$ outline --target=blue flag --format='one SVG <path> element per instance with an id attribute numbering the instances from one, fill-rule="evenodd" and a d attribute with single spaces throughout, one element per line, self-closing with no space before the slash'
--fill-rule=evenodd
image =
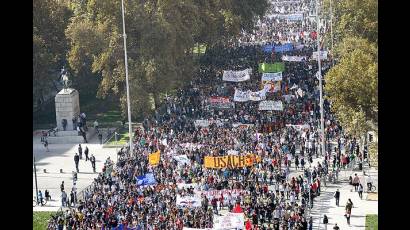
<path id="1" fill-rule="evenodd" d="M 142 176 L 139 176 L 135 179 L 137 179 L 137 185 L 141 186 L 148 185 L 153 185 L 157 183 L 157 182 L 154 177 L 154 174 L 152 173 L 148 173 Z"/>

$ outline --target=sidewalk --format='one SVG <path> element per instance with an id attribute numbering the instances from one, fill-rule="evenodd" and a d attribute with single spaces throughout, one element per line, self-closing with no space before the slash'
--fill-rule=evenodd
<path id="1" fill-rule="evenodd" d="M 42 190 L 43 196 L 46 189 L 49 191 L 52 200 L 42 207 L 40 206 L 33 207 L 33 211 L 57 211 L 61 204 L 61 197 L 60 185 L 62 181 L 64 181 L 66 194 L 69 196 L 73 186 L 72 175 L 72 171 L 75 171 L 75 166 L 73 158 L 75 152 L 78 152 L 78 144 L 49 144 L 49 152 L 46 152 L 44 147 L 41 143 L 40 136 L 34 135 L 33 138 L 33 154 L 36 158 L 37 180 L 38 190 Z M 80 173 L 76 174 L 78 179 L 76 183 L 77 193 L 78 194 L 86 187 L 90 185 L 94 179 L 102 169 L 105 160 L 109 157 L 115 162 L 117 158 L 115 148 L 103 149 L 99 142 L 97 137 L 94 137 L 86 144 L 81 143 L 84 152 L 85 146 L 89 147 L 89 155 L 94 154 L 96 161 L 96 169 L 97 173 L 93 173 L 90 161 L 85 162 L 85 156 L 83 152 L 83 158 L 79 164 Z M 35 187 L 35 179 L 34 168 L 33 171 L 33 198 L 36 192 Z M 59 173 L 61 168 L 64 173 Z M 45 168 L 46 173 L 43 172 Z"/>
<path id="2" fill-rule="evenodd" d="M 355 173 L 359 176 L 361 183 L 364 183 L 364 177 L 362 171 L 354 171 L 347 169 L 345 170 L 341 170 L 339 174 L 339 181 L 335 184 L 327 182 L 327 187 L 322 182 L 322 188 L 321 195 L 315 198 L 313 208 L 311 211 L 314 223 L 313 229 L 325 229 L 323 222 L 323 215 L 327 215 L 329 222 L 327 229 L 332 229 L 336 222 L 340 229 L 357 229 L 364 230 L 365 228 L 366 214 L 378 214 L 378 200 L 367 200 L 367 195 L 372 194 L 369 196 L 377 197 L 377 193 L 371 193 L 363 192 L 363 199 L 360 199 L 358 193 L 354 191 L 354 187 L 348 184 L 348 179 L 351 174 L 353 178 Z M 349 197 L 353 203 L 353 207 L 349 226 L 345 217 L 344 218 L 345 210 L 345 205 Z M 364 170 L 371 175 L 374 181 L 374 185 L 378 186 L 378 171 L 374 168 L 368 168 L 368 166 L 364 166 Z M 333 195 L 338 188 L 341 194 L 340 198 L 339 207 L 336 206 L 335 199 Z M 366 192 L 366 185 L 363 184 Z"/>

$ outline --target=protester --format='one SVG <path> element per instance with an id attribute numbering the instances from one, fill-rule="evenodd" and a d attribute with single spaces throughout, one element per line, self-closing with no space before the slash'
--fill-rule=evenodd
<path id="1" fill-rule="evenodd" d="M 311 37 L 312 21 L 293 21 L 276 15 L 264 17 L 258 24 L 258 30 L 242 36 L 239 41 L 228 44 L 218 44 L 200 57 L 201 66 L 191 82 L 171 96 L 167 97 L 152 117 L 146 117 L 142 123 L 143 128 L 134 130 L 133 152 L 123 151 L 115 165 L 109 158 L 91 186 L 78 201 L 76 208 L 69 211 L 65 220 L 65 226 L 75 226 L 79 229 L 107 229 L 123 227 L 133 229 L 155 229 L 212 228 L 215 216 L 223 210 L 235 211 L 240 209 L 247 220 L 246 229 L 265 229 L 272 228 L 305 229 L 312 228 L 313 221 L 306 211 L 309 206 L 313 207 L 314 199 L 321 191 L 320 177 L 327 174 L 327 166 L 331 163 L 331 158 L 312 168 L 305 164 L 306 159 L 313 167 L 313 158 L 318 152 L 316 145 L 319 141 L 318 133 L 319 101 L 318 81 L 313 77 L 316 72 L 315 61 L 305 57 L 301 62 L 286 62 L 279 91 L 266 93 L 266 100 L 283 101 L 283 110 L 267 112 L 258 109 L 259 101 L 233 102 L 235 89 L 256 92 L 261 90 L 261 74 L 257 71 L 259 63 L 266 61 L 277 62 L 285 55 L 310 57 L 314 48 L 314 32 Z M 250 160 L 250 165 L 216 168 L 205 167 L 205 157 L 219 157 L 231 155 L 243 157 L 251 153 L 255 155 L 255 160 Z M 252 67 L 250 80 L 239 82 L 222 81 L 223 70 L 241 70 Z M 264 52 L 262 45 L 282 45 L 291 42 L 300 48 L 282 53 L 273 51 Z M 308 9 L 304 0 L 282 10 L 274 7 L 268 11 L 273 14 L 290 14 L 297 10 Z M 335 126 L 335 121 L 330 115 L 330 107 L 325 99 L 326 128 Z M 229 103 L 213 105 L 210 97 L 229 97 Z M 160 156 L 157 164 L 151 164 L 148 157 L 159 150 Z M 76 153 L 74 159 L 77 171 L 82 150 L 79 144 L 80 156 Z M 85 126 L 85 116 L 80 116 L 78 123 L 79 127 Z M 95 173 L 95 156 L 91 154 L 90 160 Z M 338 134 L 333 129 L 328 138 L 335 138 Z M 197 206 L 188 199 L 201 200 Z M 146 179 L 147 174 L 153 175 L 153 181 Z M 102 133 L 97 136 L 102 145 Z M 340 191 L 335 202 L 339 205 Z M 84 152 L 88 161 L 87 146 Z M 324 70 L 328 64 L 324 61 Z M 185 202 L 176 204 L 181 199 Z"/>

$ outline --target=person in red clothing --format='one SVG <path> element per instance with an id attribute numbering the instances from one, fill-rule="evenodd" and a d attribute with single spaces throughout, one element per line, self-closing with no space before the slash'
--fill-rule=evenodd
<path id="1" fill-rule="evenodd" d="M 250 230 L 252 227 L 252 225 L 249 219 L 246 221 L 246 222 L 245 226 L 246 230 Z"/>

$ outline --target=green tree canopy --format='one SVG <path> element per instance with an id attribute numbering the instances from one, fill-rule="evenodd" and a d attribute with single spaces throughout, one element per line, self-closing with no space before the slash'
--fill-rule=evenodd
<path id="1" fill-rule="evenodd" d="M 361 37 L 367 39 L 373 43 L 377 43 L 378 39 L 378 0 L 324 0 L 323 5 L 323 15 L 330 20 L 330 1 L 332 1 L 333 17 L 333 25 L 334 37 L 336 44 L 347 37 Z M 331 34 L 327 34 L 328 40 Z"/>
<path id="2" fill-rule="evenodd" d="M 372 55 L 362 50 L 357 49 L 343 56 L 339 63 L 332 68 L 326 75 L 326 80 L 325 91 L 332 104 L 332 108 L 344 128 L 349 132 L 356 135 L 359 133 L 363 134 L 365 130 L 370 130 L 367 121 L 377 124 L 378 118 L 378 75 L 377 64 Z"/>
<path id="3" fill-rule="evenodd" d="M 45 95 L 49 93 L 52 88 L 52 79 L 57 79 L 56 71 L 60 69 L 64 62 L 65 56 L 67 49 L 67 44 L 64 31 L 72 12 L 61 1 L 51 0 L 33 0 L 33 99 L 35 103 L 38 99 L 42 100 Z"/>
<path id="4" fill-rule="evenodd" d="M 188 0 L 165 1 L 161 0 L 129 1 L 125 0 L 125 19 L 127 39 L 128 62 L 133 114 L 153 111 L 149 102 L 154 101 L 154 108 L 157 108 L 161 100 L 161 95 L 181 86 L 189 81 L 197 67 L 193 57 L 193 48 L 196 43 L 204 43 L 208 47 L 237 35 L 242 29 L 251 30 L 255 17 L 264 15 L 267 4 L 266 0 L 258 0 L 254 2 L 239 0 L 214 0 L 210 1 Z M 70 3 L 70 7 L 75 13 L 66 30 L 66 35 L 70 42 L 70 50 L 68 54 L 68 58 L 71 68 L 77 73 L 89 70 L 102 77 L 98 90 L 98 97 L 104 97 L 110 94 L 121 96 L 123 115 L 126 110 L 125 89 L 125 77 L 122 29 L 121 0 L 91 0 L 86 2 L 77 0 Z"/>

